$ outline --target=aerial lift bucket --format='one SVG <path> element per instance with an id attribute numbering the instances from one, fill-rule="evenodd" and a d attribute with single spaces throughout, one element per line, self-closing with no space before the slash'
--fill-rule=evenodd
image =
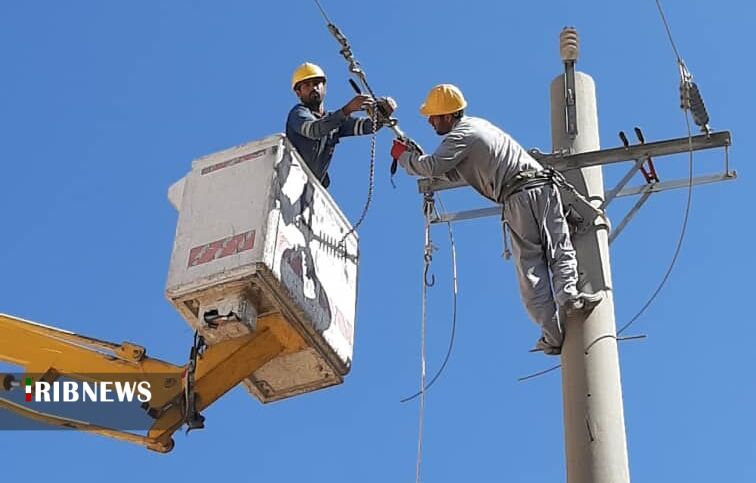
<path id="1" fill-rule="evenodd" d="M 248 390 L 263 403 L 341 383 L 352 365 L 358 270 L 358 239 L 348 221 L 330 195 L 315 178 L 285 137 L 279 134 L 209 155 L 194 161 L 190 172 L 169 189 L 169 199 L 179 213 L 166 290 L 167 297 L 190 326 L 201 333 L 209 345 L 253 332 L 258 317 L 278 312 L 307 343 L 301 351 L 275 358 L 242 381 Z"/>

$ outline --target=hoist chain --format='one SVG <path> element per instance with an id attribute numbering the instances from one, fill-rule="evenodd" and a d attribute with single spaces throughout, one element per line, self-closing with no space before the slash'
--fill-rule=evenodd
<path id="1" fill-rule="evenodd" d="M 204 417 L 196 410 L 195 374 L 198 359 L 201 357 L 207 347 L 203 336 L 196 331 L 194 337 L 194 342 L 191 349 L 188 363 L 185 370 L 184 379 L 184 401 L 183 416 L 184 422 L 187 426 L 187 433 L 194 429 L 200 429 L 204 427 Z"/>
<path id="2" fill-rule="evenodd" d="M 371 136 L 370 147 L 369 187 L 366 201 L 361 214 L 358 220 L 346 234 L 341 238 L 340 245 L 344 243 L 347 237 L 357 230 L 357 229 L 363 222 L 367 215 L 368 210 L 372 201 L 375 182 L 375 165 L 377 125 L 378 119 L 377 108 L 373 107 L 371 110 L 371 119 L 373 123 L 374 130 Z"/>

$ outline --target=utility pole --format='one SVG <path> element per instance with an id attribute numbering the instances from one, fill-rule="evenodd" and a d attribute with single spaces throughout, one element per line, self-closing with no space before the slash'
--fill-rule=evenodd
<path id="1" fill-rule="evenodd" d="M 604 298 L 583 321 L 573 318 L 566 322 L 566 335 L 561 355 L 567 483 L 629 483 L 629 472 L 612 287 L 609 253 L 608 226 L 598 218 L 587 231 L 573 235 L 573 241 L 577 254 L 581 283 L 580 290 L 588 292 L 603 291 Z M 578 39 L 575 29 L 564 29 L 560 37 L 560 50 L 566 71 L 551 83 L 551 118 L 553 151 L 572 154 L 600 150 L 595 87 L 593 79 L 586 74 L 574 71 L 578 54 Z M 598 207 L 604 200 L 603 168 L 599 165 L 565 172 L 566 179 Z"/>
<path id="2" fill-rule="evenodd" d="M 586 205 L 569 190 L 561 190 L 564 205 L 582 217 L 572 238 L 577 253 L 580 275 L 580 290 L 587 292 L 603 291 L 604 298 L 583 321 L 581 315 L 566 322 L 566 334 L 561 356 L 567 476 L 567 483 L 630 483 L 609 254 L 609 245 L 627 225 L 651 195 L 660 192 L 737 179 L 737 173 L 729 167 L 729 149 L 732 141 L 729 131 L 713 132 L 708 128 L 708 119 L 699 91 L 682 65 L 681 100 L 705 133 L 646 143 L 640 128 L 634 128 L 639 143 L 631 145 L 623 131 L 618 134 L 624 145 L 601 150 L 599 146 L 598 120 L 594 80 L 586 74 L 574 71 L 579 47 L 575 29 L 565 29 L 560 38 L 560 49 L 566 71 L 551 83 L 552 153 L 544 153 L 534 148 L 527 152 L 543 165 L 559 171 L 595 207 L 605 211 L 614 198 L 632 196 L 640 197 L 609 236 L 608 218 L 604 215 L 593 221 L 595 210 L 584 216 Z M 693 156 L 693 152 L 724 147 L 724 165 L 719 173 L 673 180 L 661 180 L 656 176 L 652 159 L 683 153 Z M 502 206 L 496 206 L 439 214 L 430 223 L 447 223 L 492 216 L 501 217 Z M 425 195 L 466 186 L 466 181 L 437 178 L 418 179 L 418 190 Z M 602 166 L 629 162 L 633 163 L 623 178 L 604 195 Z M 638 172 L 642 172 L 646 183 L 630 187 L 626 186 Z M 532 379 L 533 375 L 519 380 Z"/>

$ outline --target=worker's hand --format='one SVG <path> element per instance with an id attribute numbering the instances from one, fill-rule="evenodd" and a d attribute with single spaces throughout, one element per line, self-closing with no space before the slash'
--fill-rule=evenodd
<path id="1" fill-rule="evenodd" d="M 408 150 L 408 145 L 399 139 L 395 139 L 391 151 L 391 157 L 397 162 L 402 154 Z"/>
<path id="2" fill-rule="evenodd" d="M 409 149 L 422 156 L 423 152 L 423 151 L 421 147 L 413 140 L 411 138 L 407 138 L 406 141 L 407 144 Z"/>
<path id="3" fill-rule="evenodd" d="M 371 97 L 366 95 L 358 94 L 351 100 L 341 109 L 345 116 L 348 116 L 353 113 L 361 110 L 365 110 L 371 106 L 372 106 L 376 103 Z"/>

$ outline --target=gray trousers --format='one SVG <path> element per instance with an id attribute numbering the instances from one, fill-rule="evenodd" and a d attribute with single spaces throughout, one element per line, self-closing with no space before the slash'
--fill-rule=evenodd
<path id="1" fill-rule="evenodd" d="M 557 310 L 568 301 L 577 297 L 577 286 L 578 278 L 576 254 L 572 244 L 558 188 L 550 183 L 545 185 L 523 190 L 511 195 L 504 204 L 504 216 L 510 228 L 512 243 L 512 252 L 519 282 L 521 297 L 530 318 L 540 326 L 548 343 L 555 346 L 561 346 L 563 337 Z"/>

